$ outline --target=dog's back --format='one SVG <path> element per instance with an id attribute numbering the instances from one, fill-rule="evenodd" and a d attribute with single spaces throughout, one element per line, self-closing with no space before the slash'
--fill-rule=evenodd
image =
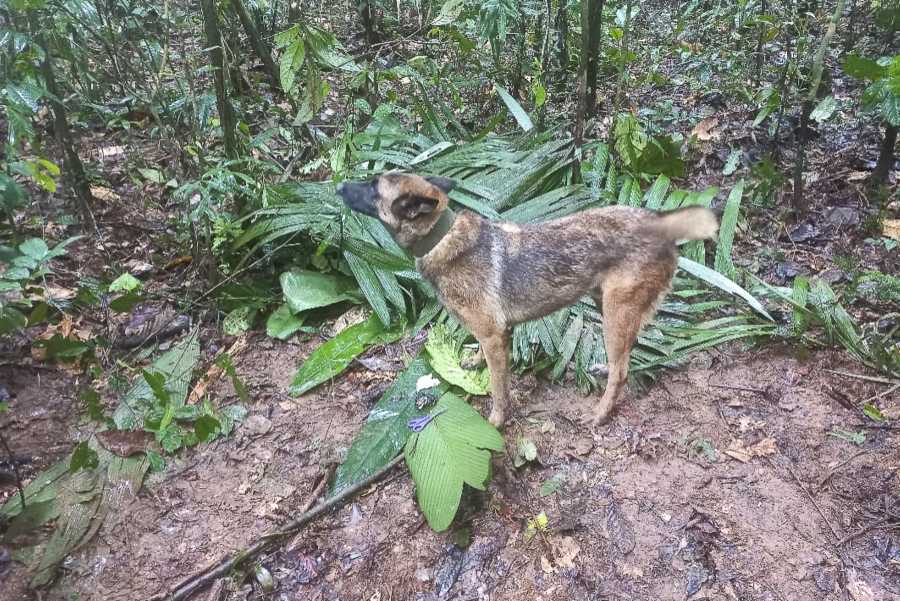
<path id="1" fill-rule="evenodd" d="M 563 218 L 537 224 L 521 225 L 487 220 L 466 211 L 459 216 L 450 236 L 419 264 L 420 271 L 445 295 L 453 295 L 448 305 L 477 303 L 491 305 L 504 316 L 505 327 L 543 316 L 575 302 L 584 296 L 602 290 L 608 277 L 624 270 L 637 278 L 661 280 L 657 285 L 664 291 L 674 271 L 677 255 L 675 243 L 676 239 L 699 239 L 715 235 L 715 217 L 706 209 L 694 207 L 666 213 L 659 213 L 639 208 L 616 206 L 586 210 Z"/>

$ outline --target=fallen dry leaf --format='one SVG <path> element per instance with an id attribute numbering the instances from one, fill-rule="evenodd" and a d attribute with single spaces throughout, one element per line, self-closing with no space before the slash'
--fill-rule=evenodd
<path id="1" fill-rule="evenodd" d="M 848 575 L 847 590 L 853 600 L 854 601 L 874 601 L 875 596 L 868 584 L 858 578 L 854 570 L 851 570 Z"/>
<path id="2" fill-rule="evenodd" d="M 184 255 L 176 258 L 169 262 L 163 268 L 164 271 L 167 271 L 183 265 L 190 264 L 192 261 L 192 256 L 188 255 Z"/>
<path id="3" fill-rule="evenodd" d="M 777 450 L 777 446 L 775 438 L 767 437 L 748 447 L 744 446 L 742 441 L 738 439 L 733 440 L 729 446 L 723 453 L 739 461 L 746 463 L 756 457 L 762 457 L 774 455 Z"/>
<path id="4" fill-rule="evenodd" d="M 152 444 L 154 440 L 154 434 L 146 431 L 105 431 L 94 434 L 101 446 L 112 453 L 121 457 L 128 457 L 132 455 L 146 451 Z"/>
<path id="5" fill-rule="evenodd" d="M 97 200 L 110 203 L 119 201 L 121 198 L 116 192 L 108 188 L 100 186 L 90 186 L 91 195 Z"/>
<path id="6" fill-rule="evenodd" d="M 552 574 L 556 572 L 556 569 L 546 557 L 542 555 L 540 558 L 541 567 L 543 572 L 547 574 Z"/>
<path id="7" fill-rule="evenodd" d="M 700 121 L 692 130 L 691 135 L 702 141 L 708 141 L 716 139 L 720 137 L 721 132 L 715 129 L 719 124 L 719 120 L 717 116 L 710 116 Z"/>
<path id="8" fill-rule="evenodd" d="M 883 235 L 894 240 L 900 241 L 900 219 L 885 219 L 883 222 Z"/>
<path id="9" fill-rule="evenodd" d="M 214 361 L 205 374 L 199 380 L 190 393 L 186 404 L 195 404 L 201 400 L 205 395 L 209 385 L 218 379 L 221 375 L 223 370 Z M 227 351 L 221 351 L 217 354 L 216 359 L 224 353 L 228 353 L 232 360 L 246 348 L 247 344 L 247 338 L 246 333 L 241 335 L 231 346 Z"/>
<path id="10" fill-rule="evenodd" d="M 101 159 L 106 159 L 114 157 L 119 155 L 124 154 L 125 150 L 124 146 L 118 145 L 104 147 L 98 148 L 98 154 Z"/>
<path id="11" fill-rule="evenodd" d="M 557 539 L 551 539 L 551 545 L 554 552 L 556 566 L 560 568 L 575 568 L 574 558 L 580 553 L 581 548 L 573 537 L 568 536 L 564 536 Z"/>
<path id="12" fill-rule="evenodd" d="M 765 422 L 760 420 L 755 420 L 748 416 L 740 416 L 738 423 L 738 428 L 741 433 L 745 433 L 754 430 L 760 429 L 765 426 Z"/>

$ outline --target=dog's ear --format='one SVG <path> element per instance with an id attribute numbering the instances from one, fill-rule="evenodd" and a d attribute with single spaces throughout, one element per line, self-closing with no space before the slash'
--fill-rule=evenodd
<path id="1" fill-rule="evenodd" d="M 441 190 L 446 194 L 453 189 L 455 185 L 454 181 L 448 178 L 441 177 L 435 176 L 430 177 L 426 177 L 426 182 L 427 181 Z"/>
<path id="2" fill-rule="evenodd" d="M 438 205 L 438 200 L 433 198 L 422 196 L 409 195 L 400 197 L 393 203 L 392 208 L 393 213 L 399 218 L 409 220 L 432 213 Z"/>

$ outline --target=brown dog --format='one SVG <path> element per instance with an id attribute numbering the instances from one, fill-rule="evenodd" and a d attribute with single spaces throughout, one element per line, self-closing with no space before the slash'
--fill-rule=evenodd
<path id="1" fill-rule="evenodd" d="M 499 428 L 505 422 L 510 380 L 508 353 L 512 326 L 548 315 L 590 294 L 602 311 L 604 339 L 608 363 L 607 387 L 590 420 L 596 424 L 607 418 L 627 379 L 630 352 L 642 325 L 654 315 L 656 307 L 669 288 L 677 263 L 676 239 L 698 240 L 716 237 L 718 222 L 711 210 L 696 206 L 660 213 L 638 208 L 618 206 L 591 209 L 545 223 L 528 225 L 491 221 L 467 210 L 457 214 L 448 207 L 452 180 L 390 172 L 363 183 L 343 183 L 336 190 L 351 209 L 379 219 L 401 246 L 415 254 L 417 271 L 435 288 L 442 303 L 480 342 L 479 358 L 486 358 L 491 373 L 493 400 L 490 422 Z"/>

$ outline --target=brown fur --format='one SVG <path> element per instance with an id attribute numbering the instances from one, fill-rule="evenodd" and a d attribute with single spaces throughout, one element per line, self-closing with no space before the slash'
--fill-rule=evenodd
<path id="1" fill-rule="evenodd" d="M 445 307 L 474 335 L 482 347 L 478 355 L 486 359 L 491 372 L 493 404 L 490 422 L 501 427 L 506 419 L 510 375 L 508 353 L 513 325 L 540 318 L 590 295 L 602 310 L 604 337 L 608 362 L 608 384 L 590 420 L 599 423 L 609 415 L 626 382 L 630 352 L 642 325 L 651 319 L 660 300 L 668 290 L 677 264 L 676 240 L 714 238 L 719 224 L 709 209 L 693 207 L 662 213 L 631 207 L 615 206 L 587 210 L 534 226 L 487 220 L 467 210 L 460 213 L 446 235 L 426 254 L 416 259 L 417 270 L 432 284 Z M 429 235 L 447 206 L 451 181 L 390 172 L 366 183 L 342 185 L 338 191 L 350 207 L 379 218 L 403 247 L 409 247 Z"/>

